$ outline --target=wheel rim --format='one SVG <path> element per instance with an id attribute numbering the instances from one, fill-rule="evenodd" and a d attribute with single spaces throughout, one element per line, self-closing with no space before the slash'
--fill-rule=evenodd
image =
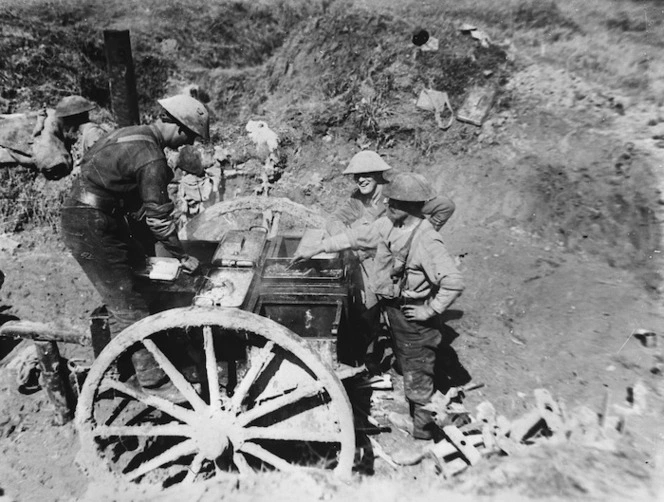
<path id="1" fill-rule="evenodd" d="M 76 413 L 76 423 L 81 441 L 80 464 L 88 471 L 108 470 L 131 480 L 164 484 L 205 479 L 228 472 L 244 475 L 260 470 L 281 470 L 285 471 L 333 469 L 336 474 L 348 477 L 352 468 L 355 445 L 352 410 L 343 386 L 331 369 L 312 352 L 306 342 L 278 323 L 251 313 L 234 309 L 192 307 L 170 310 L 139 321 L 112 340 L 95 362 L 81 391 Z M 180 398 L 178 404 L 145 392 L 126 379 L 117 366 L 136 347 L 146 347 L 166 374 Z M 178 363 L 183 359 L 180 345 L 184 335 L 188 355 L 198 369 L 199 388 L 188 381 Z"/>

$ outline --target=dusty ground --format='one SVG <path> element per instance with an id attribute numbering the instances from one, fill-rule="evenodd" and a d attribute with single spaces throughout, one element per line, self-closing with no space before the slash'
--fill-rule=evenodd
<path id="1" fill-rule="evenodd" d="M 376 120 L 373 127 L 340 125 L 344 98 L 323 100 L 308 83 L 318 72 L 325 77 L 348 54 L 358 54 L 342 28 L 316 56 L 319 40 L 307 45 L 325 26 L 311 24 L 291 37 L 266 65 L 273 81 L 265 97 L 236 75 L 238 68 L 203 71 L 194 60 L 190 72 L 180 69 L 171 85 L 194 78 L 209 87 L 217 115 L 231 117 L 216 124 L 218 144 L 237 146 L 246 117 L 259 116 L 288 139 L 286 168 L 274 192 L 321 210 L 330 210 L 351 187 L 339 172 L 361 145 L 379 150 L 396 167 L 423 173 L 455 200 L 458 210 L 443 232 L 448 247 L 458 258 L 468 286 L 447 321 L 452 347 L 473 381 L 486 386 L 468 394 L 466 404 L 471 409 L 485 399 L 491 401 L 499 412 L 512 419 L 533 406 L 533 389 L 546 388 L 570 410 L 583 405 L 599 413 L 607 391 L 613 404 L 627 406 L 628 389 L 641 380 L 647 389 L 647 406 L 640 415 L 631 415 L 614 452 L 571 444 L 562 448 L 533 447 L 523 456 L 494 458 L 448 482 L 435 475 L 431 460 L 396 472 L 376 458 L 373 476 L 357 474 L 349 486 L 332 480 L 267 476 L 233 485 L 221 483 L 157 494 L 145 489 L 99 486 L 80 473 L 73 462 L 77 444 L 74 426 L 51 427 L 51 409 L 42 390 L 30 395 L 19 394 L 11 374 L 0 368 L 0 487 L 10 500 L 214 500 L 345 499 L 356 495 L 371 500 L 435 500 L 444 496 L 454 500 L 542 498 L 553 500 L 656 500 L 663 496 L 661 475 L 664 467 L 664 383 L 661 371 L 664 324 L 661 294 L 664 169 L 664 98 L 656 84 L 664 69 L 658 44 L 648 37 L 661 39 L 662 8 L 648 2 L 619 2 L 610 13 L 602 2 L 585 2 L 584 10 L 572 1 L 559 2 L 566 20 L 597 11 L 602 19 L 651 19 L 645 30 L 627 30 L 619 37 L 599 23 L 573 33 L 554 38 L 545 30 L 512 33 L 515 65 L 495 67 L 505 74 L 501 99 L 482 129 L 456 122 L 445 134 L 436 128 L 432 116 L 413 110 L 419 84 L 406 80 L 413 50 L 372 17 L 349 18 L 367 29 L 365 46 L 380 42 L 384 52 L 395 51 L 388 66 L 371 59 L 381 70 L 365 81 L 360 94 L 377 108 L 364 110 L 363 121 Z M 0 251 L 0 267 L 7 277 L 0 294 L 1 313 L 35 321 L 54 321 L 82 328 L 100 300 L 52 230 L 34 229 L 9 235 L 21 245 L 14 252 Z M 611 55 L 600 58 L 594 45 L 602 43 L 628 58 L 641 50 L 649 65 L 601 79 L 602 65 L 611 66 Z M 390 453 L 409 443 L 403 432 L 397 430 L 374 437 Z M 387 21 L 387 26 L 404 35 L 427 9 L 399 11 L 409 22 Z M 382 89 L 381 73 L 394 77 L 392 101 L 380 101 L 366 86 Z M 632 335 L 641 328 L 659 333 L 659 348 L 646 348 Z M 627 86 L 616 80 L 640 72 L 651 78 L 650 86 Z M 356 2 L 376 12 L 400 8 L 393 2 Z M 65 355 L 92 358 L 88 348 L 63 347 Z M 486 30 L 503 43 L 506 34 L 486 20 Z M 453 36 L 439 17 L 438 35 Z M 463 39 L 450 38 L 449 46 L 467 48 Z M 397 375 L 394 402 L 401 398 Z M 454 107 L 463 99 L 452 94 Z"/>

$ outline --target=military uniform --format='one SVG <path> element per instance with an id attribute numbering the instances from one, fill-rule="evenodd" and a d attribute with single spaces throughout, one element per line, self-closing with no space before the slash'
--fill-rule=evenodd
<path id="1" fill-rule="evenodd" d="M 386 213 L 382 185 L 378 185 L 375 191 L 369 196 L 364 196 L 359 190 L 355 190 L 349 199 L 334 213 L 326 228 L 329 234 L 333 235 L 342 232 L 348 228 L 366 228 Z M 443 195 L 437 195 L 425 203 L 422 212 L 431 223 L 437 232 L 446 223 L 455 211 L 454 201 Z M 357 250 L 364 287 L 364 304 L 368 310 L 378 302 L 375 292 L 369 285 L 374 274 L 374 263 L 375 249 Z"/>
<path id="2" fill-rule="evenodd" d="M 86 122 L 79 127 L 79 134 L 78 143 L 80 146 L 82 156 L 102 137 L 108 132 L 98 124 L 91 122 Z"/>
<path id="3" fill-rule="evenodd" d="M 392 169 L 376 152 L 366 150 L 354 155 L 343 174 L 353 174 L 358 186 L 349 199 L 334 212 L 325 229 L 332 235 L 341 232 L 347 228 L 358 228 L 361 233 L 375 221 L 386 214 L 385 195 L 382 190 L 386 181 L 382 174 Z M 381 330 L 380 315 L 376 290 L 372 285 L 377 274 L 375 260 L 377 242 L 374 248 L 357 250 L 355 254 L 359 264 L 353 278 L 356 294 L 363 299 L 359 304 L 359 312 L 352 312 L 358 323 L 358 336 L 356 341 L 358 348 L 364 355 L 365 363 L 371 372 L 380 372 L 379 362 L 371 354 L 371 346 L 378 339 Z M 428 218 L 436 230 L 440 229 L 454 213 L 455 205 L 448 197 L 435 194 L 431 189 L 427 194 L 427 198 L 422 209 L 422 214 Z"/>
<path id="4" fill-rule="evenodd" d="M 414 423 L 414 436 L 423 439 L 431 437 L 427 427 L 431 420 L 430 414 L 421 408 L 429 401 L 434 392 L 433 376 L 436 350 L 441 341 L 441 335 L 435 318 L 420 322 L 407 319 L 400 307 L 407 305 L 426 305 L 436 314 L 442 313 L 449 303 L 447 299 L 451 291 L 456 295 L 464 289 L 463 279 L 453 259 L 447 251 L 440 235 L 428 220 L 422 219 L 415 228 L 396 227 L 385 215 L 366 227 L 349 229 L 345 232 L 326 239 L 322 245 L 327 252 L 351 249 L 365 250 L 375 248 L 374 272 L 370 279 L 370 287 L 377 294 L 387 315 L 394 340 L 397 359 L 402 368 L 406 397 L 411 405 Z M 404 258 L 402 280 L 395 282 L 393 278 L 395 255 Z"/>
<path id="5" fill-rule="evenodd" d="M 117 130 L 98 141 L 83 157 L 80 175 L 62 209 L 62 229 L 64 241 L 99 293 L 110 312 L 110 327 L 113 336 L 135 322 L 150 314 L 145 300 L 136 289 L 132 268 L 140 267 L 145 260 L 145 250 L 138 245 L 129 222 L 133 220 L 144 221 L 156 240 L 162 243 L 174 257 L 181 258 L 185 256 L 170 214 L 174 206 L 168 199 L 167 186 L 173 174 L 167 163 L 163 150 L 164 140 L 158 129 L 151 126 L 132 126 Z M 161 375 L 160 370 L 153 375 L 140 375 L 141 382 L 155 383 Z M 138 371 L 151 364 L 138 364 L 134 361 Z"/>

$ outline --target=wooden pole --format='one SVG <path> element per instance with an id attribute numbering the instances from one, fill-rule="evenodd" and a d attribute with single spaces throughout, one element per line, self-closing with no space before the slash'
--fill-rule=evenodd
<path id="1" fill-rule="evenodd" d="M 44 341 L 74 343 L 86 346 L 90 346 L 90 335 L 86 333 L 78 333 L 73 329 L 62 328 L 43 323 L 27 321 L 8 321 L 0 327 L 0 336 L 4 336 L 14 338 L 25 338 L 40 341 Z"/>
<path id="2" fill-rule="evenodd" d="M 94 356 L 96 359 L 105 346 L 110 342 L 111 336 L 109 321 L 109 315 L 105 306 L 101 306 L 93 311 L 90 320 L 90 326 L 91 340 Z"/>
<path id="3" fill-rule="evenodd" d="M 74 416 L 73 407 L 71 404 L 71 395 L 67 383 L 68 381 L 61 366 L 61 360 L 59 351 L 56 343 L 52 341 L 35 341 L 35 345 L 39 356 L 41 371 L 41 384 L 55 408 L 55 416 L 52 422 L 56 425 L 63 425 L 72 420 Z"/>
<path id="4" fill-rule="evenodd" d="M 124 127 L 132 125 L 138 125 L 140 121 L 137 93 L 129 30 L 104 30 L 104 40 L 112 107 L 117 122 L 120 127 Z"/>

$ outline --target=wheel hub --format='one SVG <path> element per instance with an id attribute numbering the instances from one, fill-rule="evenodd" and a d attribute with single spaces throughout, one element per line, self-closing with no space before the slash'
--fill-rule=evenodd
<path id="1" fill-rule="evenodd" d="M 197 444 L 199 450 L 207 459 L 215 459 L 222 455 L 231 445 L 231 429 L 232 425 L 222 413 L 216 413 L 208 417 L 203 418 L 195 424 L 194 438 Z"/>

